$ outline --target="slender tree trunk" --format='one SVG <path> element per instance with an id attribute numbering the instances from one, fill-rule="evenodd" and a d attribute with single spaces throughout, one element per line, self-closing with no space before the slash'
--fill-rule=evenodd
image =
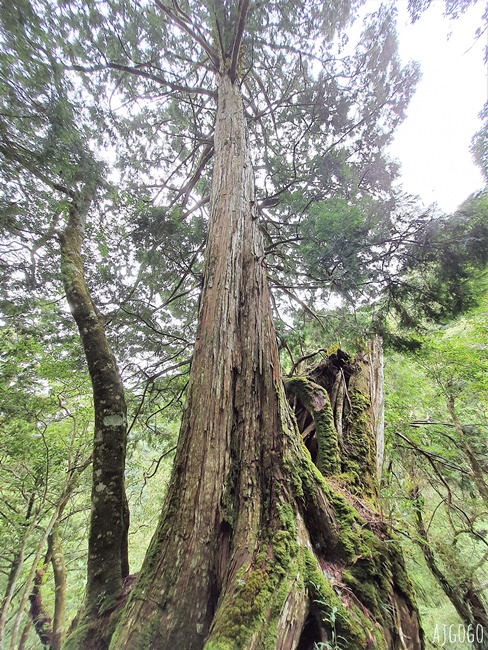
<path id="1" fill-rule="evenodd" d="M 21 622 L 25 612 L 27 602 L 32 591 L 35 576 L 42 553 L 44 548 L 53 528 L 58 521 L 76 485 L 77 476 L 73 472 L 67 477 L 55 509 L 37 545 L 32 561 L 31 567 L 24 584 L 17 610 L 12 627 L 10 641 L 10 650 L 17 650 L 17 642 L 19 634 Z"/>
<path id="2" fill-rule="evenodd" d="M 461 447 L 470 468 L 473 480 L 484 503 L 488 506 L 488 486 L 485 481 L 485 473 L 476 455 L 471 446 L 467 441 L 455 409 L 455 402 L 454 397 L 451 393 L 448 397 L 447 407 L 453 424 L 459 439 Z"/>
<path id="3" fill-rule="evenodd" d="M 64 640 L 65 634 L 66 577 L 66 569 L 59 532 L 59 524 L 66 505 L 76 485 L 78 475 L 82 473 L 90 462 L 85 462 L 74 471 L 69 469 L 69 477 L 56 511 L 57 517 L 47 537 L 47 551 L 42 566 L 35 569 L 32 587 L 27 584 L 26 589 L 29 593 L 31 622 L 42 645 L 49 646 L 49 650 L 59 650 Z M 42 588 L 51 563 L 54 577 L 54 593 L 55 597 L 53 618 L 48 614 L 44 607 Z M 42 540 L 46 539 L 45 534 Z"/>
<path id="4" fill-rule="evenodd" d="M 136 583 L 110 646 L 112 650 L 164 649 L 210 650 L 274 648 L 284 650 L 312 648 L 315 642 L 343 638 L 344 647 L 352 649 L 375 647 L 421 649 L 422 645 L 416 610 L 400 554 L 394 544 L 384 542 L 385 530 L 377 521 L 365 522 L 349 501 L 346 492 L 335 488 L 317 470 L 301 440 L 283 390 L 264 265 L 264 252 L 254 204 L 253 174 L 239 84 L 223 73 L 219 79 L 213 182 L 201 309 L 185 410 L 173 472 L 162 516 Z M 362 417 L 368 408 L 359 381 L 351 393 L 347 445 L 363 436 L 352 412 Z M 322 387 L 311 399 L 318 414 L 329 401 Z M 329 402 L 326 421 L 333 422 Z M 372 531 L 379 526 L 380 536 Z"/>
<path id="5" fill-rule="evenodd" d="M 19 642 L 18 650 L 24 650 L 28 639 L 30 630 L 32 626 L 32 622 L 28 621 L 24 627 Z"/>
<path id="6" fill-rule="evenodd" d="M 81 251 L 84 235 L 85 219 L 92 197 L 88 194 L 71 203 L 68 224 L 60 236 L 61 250 L 61 269 L 65 292 L 74 318 L 79 330 L 92 383 L 95 418 L 95 427 L 93 449 L 93 462 L 92 503 L 88 551 L 87 585 L 85 607 L 87 613 L 101 610 L 116 598 L 121 591 L 123 579 L 129 572 L 127 551 L 128 511 L 124 482 L 127 429 L 127 418 L 123 387 L 116 363 L 106 337 L 103 319 L 93 302 L 84 279 Z"/>
<path id="7" fill-rule="evenodd" d="M 40 641 L 43 646 L 49 646 L 51 642 L 51 629 L 52 619 L 46 611 L 44 607 L 42 596 L 42 588 L 51 558 L 51 553 L 49 547 L 49 540 L 51 536 L 49 534 L 48 543 L 48 550 L 46 554 L 42 565 L 36 569 L 32 587 L 29 597 L 30 604 L 29 611 L 35 631 Z"/>
<path id="8" fill-rule="evenodd" d="M 28 503 L 26 515 L 26 526 L 20 546 L 12 562 L 5 592 L 0 609 L 0 650 L 3 648 L 8 612 L 16 589 L 18 579 L 23 567 L 27 543 L 31 534 L 37 523 L 36 515 L 33 517 L 33 508 L 36 494 L 33 491 Z"/>
<path id="9" fill-rule="evenodd" d="M 63 551 L 59 534 L 59 522 L 57 522 L 53 528 L 52 532 L 49 539 L 49 551 L 51 555 L 51 564 L 53 568 L 55 595 L 55 601 L 50 650 L 60 650 L 65 636 L 65 617 L 66 595 L 66 569 Z"/>
<path id="10" fill-rule="evenodd" d="M 417 529 L 419 536 L 418 544 L 422 550 L 427 566 L 467 627 L 471 626 L 474 633 L 474 647 L 478 650 L 488 650 L 488 639 L 482 637 L 480 641 L 475 632 L 478 625 L 484 631 L 488 630 L 488 613 L 478 594 L 476 589 L 472 584 L 464 585 L 453 583 L 446 576 L 439 566 L 430 544 L 423 519 L 421 502 L 417 490 L 416 495 L 419 504 L 416 509 Z"/>
<path id="11" fill-rule="evenodd" d="M 382 338 L 376 335 L 369 345 L 368 356 L 370 375 L 370 385 L 371 407 L 372 419 L 374 434 L 376 441 L 377 480 L 381 481 L 384 453 L 384 359 Z"/>
<path id="12" fill-rule="evenodd" d="M 21 545 L 15 556 L 10 569 L 6 590 L 2 601 L 2 605 L 0 609 L 0 649 L 3 648 L 3 644 L 5 635 L 5 628 L 7 621 L 8 612 L 16 587 L 18 578 L 23 566 L 26 547 L 28 539 L 27 531 L 22 540 Z M 31 527 L 29 527 L 29 532 L 31 532 Z"/>
<path id="13" fill-rule="evenodd" d="M 36 632 L 42 645 L 49 646 L 49 650 L 59 650 L 64 639 L 65 631 L 64 627 L 65 615 L 66 585 L 66 570 L 59 533 L 59 520 L 62 515 L 62 509 L 58 515 L 58 519 L 53 526 L 48 538 L 48 549 L 42 567 L 36 569 L 32 590 L 29 595 L 30 605 L 30 615 Z M 51 619 L 44 607 L 42 589 L 50 563 L 53 567 L 55 596 L 54 615 Z"/>

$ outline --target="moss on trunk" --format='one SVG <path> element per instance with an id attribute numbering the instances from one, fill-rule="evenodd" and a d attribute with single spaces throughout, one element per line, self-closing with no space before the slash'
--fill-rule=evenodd
<path id="1" fill-rule="evenodd" d="M 219 98 L 215 139 L 215 160 L 201 310 L 185 410 L 173 472 L 162 516 L 136 584 L 110 646 L 111 650 L 174 650 L 232 650 L 313 648 L 314 643 L 338 640 L 347 648 L 402 648 L 407 636 L 410 650 L 420 649 L 423 643 L 416 608 L 400 554 L 377 513 L 371 513 L 375 470 L 363 448 L 357 451 L 354 444 L 375 446 L 368 438 L 368 400 L 358 389 L 353 392 L 344 385 L 343 395 L 348 418 L 342 440 L 337 435 L 327 387 L 318 385 L 320 376 L 290 379 L 287 386 L 310 416 L 305 422 L 320 437 L 318 458 L 325 477 L 312 462 L 290 408 L 281 379 L 263 259 L 264 253 L 255 208 L 252 170 L 239 85 L 224 73 L 219 77 Z M 344 483 L 344 468 L 350 475 L 353 462 L 357 462 L 352 493 Z M 353 362 L 343 362 L 343 377 L 351 378 L 357 369 Z M 355 495 L 364 486 L 368 507 Z"/>
<path id="2" fill-rule="evenodd" d="M 303 377 L 296 377 L 285 380 L 285 387 L 288 394 L 300 402 L 313 419 L 313 428 L 310 423 L 306 429 L 309 435 L 314 432 L 317 442 L 316 464 L 322 474 L 326 476 L 340 473 L 340 462 L 338 437 L 334 422 L 334 418 L 329 396 L 324 388 Z"/>

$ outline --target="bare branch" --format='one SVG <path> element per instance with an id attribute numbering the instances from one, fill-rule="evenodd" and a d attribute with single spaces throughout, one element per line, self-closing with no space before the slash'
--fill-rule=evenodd
<path id="1" fill-rule="evenodd" d="M 184 220 L 194 212 L 198 209 L 209 203 L 209 196 L 206 196 L 180 216 L 180 221 Z"/>
<path id="2" fill-rule="evenodd" d="M 240 0 L 238 8 L 239 18 L 232 50 L 231 63 L 229 71 L 229 75 L 232 81 L 235 81 L 237 74 L 237 69 L 239 54 L 243 36 L 249 5 L 249 0 Z"/>
<path id="3" fill-rule="evenodd" d="M 111 62 L 106 64 L 89 67 L 85 67 L 80 65 L 75 65 L 65 68 L 79 72 L 88 73 L 96 72 L 107 69 L 111 69 L 142 77 L 159 83 L 168 87 L 171 91 L 182 92 L 186 94 L 206 95 L 215 98 L 216 92 L 206 88 L 198 87 L 191 87 L 169 81 L 163 77 L 143 70 L 139 67 L 152 65 L 151 64 L 142 63 L 135 66 L 130 66 Z"/>
<path id="4" fill-rule="evenodd" d="M 320 324 L 321 328 L 325 331 L 325 328 L 319 316 L 303 301 L 286 287 L 273 277 L 269 276 L 269 282 L 273 285 L 280 289 L 293 300 L 295 301 Z"/>
<path id="5" fill-rule="evenodd" d="M 213 156 L 214 152 L 213 144 L 207 144 L 202 154 L 196 170 L 186 184 L 181 188 L 176 197 L 172 202 L 173 205 L 178 201 L 181 196 L 183 196 L 182 207 L 185 207 L 192 191 L 198 181 L 199 180 L 206 165 Z"/>
<path id="6" fill-rule="evenodd" d="M 439 455 L 424 449 L 415 443 L 406 436 L 399 432 L 395 430 L 395 435 L 396 435 L 408 444 L 412 448 L 419 452 L 422 455 L 432 462 L 432 461 L 437 462 L 447 467 L 468 475 L 470 474 L 468 471 L 458 465 L 451 462 Z"/>
<path id="7" fill-rule="evenodd" d="M 300 363 L 304 361 L 314 357 L 319 354 L 325 352 L 327 352 L 327 350 L 323 348 L 320 348 L 314 352 L 311 353 L 303 356 L 298 359 L 294 364 L 287 376 L 291 378 L 293 374 L 296 369 Z"/>
<path id="8" fill-rule="evenodd" d="M 155 3 L 167 17 L 171 19 L 174 23 L 190 36 L 196 43 L 198 43 L 207 54 L 214 65 L 215 70 L 218 70 L 219 66 L 219 60 L 217 54 L 212 46 L 208 44 L 206 40 L 193 28 L 194 26 L 192 23 L 188 24 L 187 18 L 183 19 L 174 10 L 167 6 L 160 0 L 155 0 Z"/>

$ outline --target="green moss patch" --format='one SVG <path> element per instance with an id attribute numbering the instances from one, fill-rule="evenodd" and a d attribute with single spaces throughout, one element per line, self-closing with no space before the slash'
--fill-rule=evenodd
<path id="1" fill-rule="evenodd" d="M 317 466 L 324 476 L 334 475 L 340 472 L 340 462 L 338 441 L 329 397 L 324 388 L 304 377 L 297 377 L 284 381 L 287 393 L 296 396 L 313 417 L 316 429 L 316 434 L 318 446 Z"/>
<path id="2" fill-rule="evenodd" d="M 376 443 L 373 436 L 369 412 L 371 404 L 369 396 L 360 390 L 359 386 L 352 386 L 350 393 L 350 410 L 347 416 L 343 432 L 343 452 L 341 458 L 343 472 L 348 478 L 348 487 L 351 492 L 369 498 L 375 498 L 377 494 L 376 477 Z"/>

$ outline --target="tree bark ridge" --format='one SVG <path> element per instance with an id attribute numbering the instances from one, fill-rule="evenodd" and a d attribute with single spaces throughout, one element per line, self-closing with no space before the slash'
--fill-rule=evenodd
<path id="1" fill-rule="evenodd" d="M 187 397 L 173 471 L 161 518 L 137 581 L 110 645 L 111 650 L 174 650 L 294 649 L 304 647 L 302 639 L 307 620 L 313 620 L 314 637 L 310 643 L 333 640 L 337 631 L 346 639 L 349 650 L 355 650 L 381 639 L 381 648 L 404 649 L 403 639 L 411 637 L 411 650 L 423 647 L 417 614 L 401 556 L 394 546 L 382 541 L 388 536 L 380 521 L 366 523 L 347 499 L 347 492 L 332 487 L 314 466 L 302 442 L 284 393 L 271 313 L 262 242 L 255 208 L 253 174 L 240 89 L 224 72 L 219 77 L 214 166 L 201 307 Z M 364 482 L 360 482 L 360 450 L 351 449 L 350 458 L 356 462 L 357 488 L 366 486 L 373 495 L 372 479 L 376 476 L 375 443 L 370 444 L 363 420 L 348 427 L 348 445 L 359 441 L 369 449 Z M 367 412 L 370 400 L 361 394 L 362 381 L 358 380 L 349 400 L 349 417 Z M 313 396 L 316 413 L 324 409 L 323 393 Z M 331 585 L 335 575 L 340 582 L 339 596 Z M 338 444 L 331 411 L 327 420 Z M 330 618 L 332 611 L 339 611 L 337 622 L 332 626 Z M 337 462 L 329 473 L 339 471 Z M 372 532 L 375 526 L 381 531 L 379 536 Z"/>

